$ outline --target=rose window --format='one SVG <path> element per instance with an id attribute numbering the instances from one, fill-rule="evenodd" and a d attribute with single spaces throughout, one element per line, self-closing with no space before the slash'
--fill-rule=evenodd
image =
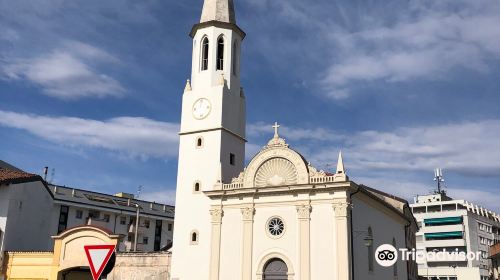
<path id="1" fill-rule="evenodd" d="M 277 217 L 271 218 L 268 223 L 268 230 L 270 234 L 274 237 L 277 237 L 283 234 L 285 227 L 284 223 L 280 218 Z"/>

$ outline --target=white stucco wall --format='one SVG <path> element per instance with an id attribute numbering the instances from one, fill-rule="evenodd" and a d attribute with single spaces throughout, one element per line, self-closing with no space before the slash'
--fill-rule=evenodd
<path id="1" fill-rule="evenodd" d="M 107 280 L 165 280 L 170 279 L 170 261 L 171 257 L 170 253 L 164 252 L 155 252 L 153 253 L 118 253 L 116 256 L 115 266 L 111 273 L 107 275 Z"/>
<path id="2" fill-rule="evenodd" d="M 2 203 L 7 205 L 7 217 L 4 229 L 5 233 L 4 246 L 4 251 L 41 250 L 39 251 L 51 250 L 53 246 L 53 242 L 51 238 L 52 230 L 50 220 L 51 222 L 52 208 L 52 199 L 42 183 L 40 181 L 10 185 L 8 194 Z M 5 210 L 1 210 L 4 218 Z"/>
<path id="3" fill-rule="evenodd" d="M 221 262 L 220 264 L 221 268 L 220 279 L 241 279 L 241 265 L 234 265 L 236 264 L 235 260 L 241 260 L 242 256 L 242 247 L 243 233 L 242 228 L 243 224 L 242 219 L 242 215 L 240 209 L 225 209 L 222 225 L 221 239 L 224 241 L 221 244 Z"/>
<path id="4" fill-rule="evenodd" d="M 335 234 L 336 228 L 334 212 L 333 212 L 331 204 L 321 204 L 319 205 L 313 205 L 311 213 L 311 222 L 310 226 L 311 232 L 311 279 L 315 280 L 328 279 L 336 279 L 334 264 L 336 263 L 336 254 L 337 248 L 335 242 Z"/>
<path id="5" fill-rule="evenodd" d="M 183 94 L 177 182 L 176 201 L 176 221 L 181 221 L 175 226 L 172 266 L 172 277 L 182 279 L 200 279 L 207 276 L 209 272 L 209 260 L 211 232 L 210 201 L 201 191 L 213 190 L 220 176 L 227 182 L 238 175 L 243 169 L 245 153 L 245 143 L 243 139 L 245 135 L 245 100 L 240 94 L 239 75 L 233 75 L 231 70 L 232 42 L 237 39 L 239 50 L 241 38 L 232 30 L 211 26 L 200 29 L 195 35 L 193 43 L 193 65 L 191 79 L 191 89 Z M 210 112 L 204 119 L 196 119 L 193 115 L 193 105 L 199 98 L 204 98 L 210 101 Z M 200 42 L 204 36 L 208 36 L 210 41 L 208 70 L 200 71 Z M 216 45 L 217 39 L 221 35 L 225 37 L 224 59 L 224 71 L 215 71 Z M 199 234 L 199 242 L 193 246 L 190 241 L 190 233 L 196 230 Z M 198 180 L 201 185 L 201 190 L 198 194 L 193 191 L 193 185 Z M 196 147 L 196 141 L 198 137 L 202 137 L 203 141 L 202 147 Z M 229 161 L 231 153 L 235 155 L 235 164 L 231 165 Z M 224 74 L 225 84 L 221 85 L 221 74 Z M 192 263 L 197 263 L 197 269 L 192 269 Z"/>
<path id="6" fill-rule="evenodd" d="M 271 253 L 278 253 L 289 259 L 292 267 L 288 267 L 289 272 L 292 268 L 297 273 L 299 269 L 299 256 L 298 249 L 299 239 L 298 230 L 297 211 L 293 205 L 278 205 L 274 206 L 260 207 L 255 210 L 253 233 L 254 238 L 253 247 L 253 269 L 254 267 L 253 279 L 256 279 L 257 266 L 262 262 L 264 257 Z M 280 217 L 285 224 L 285 231 L 280 238 L 273 238 L 268 234 L 267 223 L 270 218 L 275 216 Z"/>
<path id="7" fill-rule="evenodd" d="M 394 278 L 393 273 L 393 267 L 383 267 L 377 264 L 374 257 L 373 273 L 368 270 L 368 249 L 364 241 L 368 228 L 371 227 L 373 234 L 373 253 L 381 244 L 391 244 L 394 237 L 398 248 L 405 247 L 405 234 L 404 227 L 407 221 L 393 213 L 376 202 L 372 202 L 366 198 L 365 194 L 358 194 L 353 196 L 352 200 L 353 208 L 352 212 L 353 230 L 354 280 L 407 279 L 407 263 L 400 260 L 396 263 L 398 270 L 398 278 Z"/>

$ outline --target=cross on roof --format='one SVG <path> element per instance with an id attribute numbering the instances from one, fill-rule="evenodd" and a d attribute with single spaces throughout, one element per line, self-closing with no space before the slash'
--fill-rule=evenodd
<path id="1" fill-rule="evenodd" d="M 278 130 L 280 126 L 276 121 L 272 127 L 273 127 L 275 131 L 274 136 L 276 138 L 280 137 L 278 135 Z"/>

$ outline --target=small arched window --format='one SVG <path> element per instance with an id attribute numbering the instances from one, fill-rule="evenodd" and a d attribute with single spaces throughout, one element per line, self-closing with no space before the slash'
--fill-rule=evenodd
<path id="1" fill-rule="evenodd" d="M 221 35 L 217 41 L 217 70 L 223 70 L 224 66 L 224 39 Z"/>
<path id="2" fill-rule="evenodd" d="M 209 47 L 209 41 L 207 37 L 205 37 L 202 41 L 202 52 L 201 67 L 201 71 L 206 70 L 208 69 L 208 65 Z"/>
<path id="3" fill-rule="evenodd" d="M 196 140 L 196 148 L 202 148 L 203 146 L 203 139 L 202 137 L 198 137 Z"/>
<path id="4" fill-rule="evenodd" d="M 197 245 L 199 241 L 199 236 L 198 231 L 194 230 L 196 231 L 192 231 L 190 235 L 190 244 L 193 245 Z"/>
<path id="5" fill-rule="evenodd" d="M 398 275 L 398 270 L 397 263 L 393 265 L 393 276 L 396 278 Z M 392 245 L 395 247 L 393 248 L 397 248 L 396 245 L 396 241 L 394 237 L 392 240 Z"/>
<path id="6" fill-rule="evenodd" d="M 200 182 L 196 181 L 198 182 L 195 182 L 193 186 L 193 190 L 195 193 L 200 191 L 201 187 L 201 186 Z"/>
<path id="7" fill-rule="evenodd" d="M 373 271 L 374 269 L 374 255 L 373 246 L 373 242 L 367 246 L 368 260 L 368 269 L 369 271 Z M 373 233 L 371 227 L 368 227 L 368 237 L 369 235 L 372 239 L 373 237 Z"/>
<path id="8" fill-rule="evenodd" d="M 234 76 L 237 76 L 237 62 L 238 56 L 237 49 L 237 45 L 236 40 L 233 44 L 232 59 L 232 71 Z"/>

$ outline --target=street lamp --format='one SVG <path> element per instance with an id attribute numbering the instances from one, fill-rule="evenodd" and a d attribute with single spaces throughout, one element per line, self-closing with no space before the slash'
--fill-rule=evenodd
<path id="1" fill-rule="evenodd" d="M 364 243 L 366 247 L 369 247 L 373 245 L 373 236 L 368 232 L 364 239 L 363 238 L 364 242 Z"/>
<path id="2" fill-rule="evenodd" d="M 139 215 L 140 207 L 137 203 L 135 204 L 136 210 L 136 214 L 135 229 L 134 246 L 134 252 L 137 252 L 138 233 L 139 219 Z"/>
<path id="3" fill-rule="evenodd" d="M 369 247 L 373 245 L 373 236 L 370 231 L 354 231 L 355 235 L 354 236 L 355 239 L 361 235 L 361 234 L 365 234 L 365 237 L 363 238 L 364 244 L 367 247 Z"/>

